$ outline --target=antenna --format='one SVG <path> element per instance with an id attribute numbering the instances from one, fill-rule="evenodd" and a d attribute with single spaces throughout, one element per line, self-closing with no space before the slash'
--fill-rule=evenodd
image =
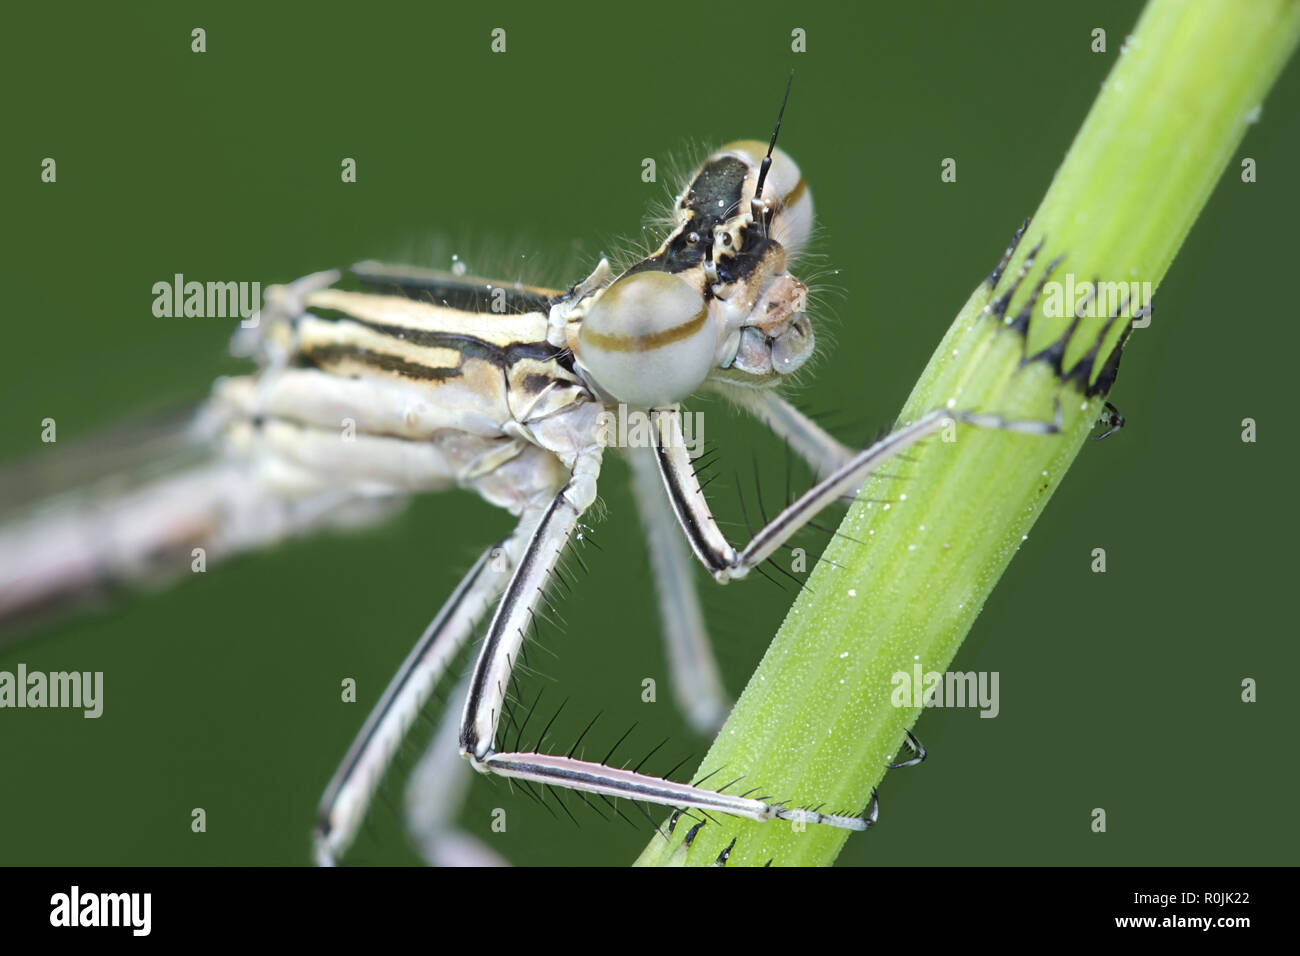
<path id="1" fill-rule="evenodd" d="M 785 108 L 788 102 L 794 74 L 793 68 L 788 79 L 786 89 L 769 145 L 767 153 L 761 163 L 754 196 L 751 202 L 751 211 L 757 219 L 763 210 L 761 200 L 764 184 L 772 163 L 772 156 L 778 137 Z"/>

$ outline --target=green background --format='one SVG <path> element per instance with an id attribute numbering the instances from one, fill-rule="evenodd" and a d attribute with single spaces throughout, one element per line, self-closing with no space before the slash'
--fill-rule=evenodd
<path id="1" fill-rule="evenodd" d="M 3 405 L 0 453 L 6 461 L 58 454 L 131 414 L 202 399 L 213 377 L 242 369 L 225 355 L 228 320 L 153 318 L 151 285 L 171 277 L 274 282 L 370 256 L 445 266 L 455 251 L 477 272 L 566 284 L 637 235 L 643 213 L 673 187 L 670 159 L 738 138 L 766 138 L 789 70 L 798 70 L 781 140 L 813 187 L 821 229 L 812 276 L 821 356 L 795 397 L 853 443 L 890 422 L 953 315 L 1039 200 L 1137 15 L 1137 3 L 864 4 L 670 3 L 647 5 L 260 4 L 79 6 L 11 9 L 3 39 L 5 80 Z M 1300 70 L 1285 73 L 1239 153 L 1258 161 L 1258 182 L 1248 185 L 1230 168 L 1161 288 L 1151 328 L 1134 333 L 1113 398 L 1130 420 L 1122 434 L 1085 450 L 978 620 L 953 668 L 1001 673 L 1001 715 L 988 721 L 972 710 L 932 710 L 916 727 L 932 758 L 885 781 L 880 827 L 848 842 L 841 864 L 1209 864 L 1295 862 L 1294 698 L 1284 676 L 1297 670 L 1293 600 L 1295 312 L 1293 274 Z M 93 722 L 72 711 L 0 711 L 0 863 L 304 863 L 318 795 L 389 675 L 480 548 L 509 528 L 509 517 L 460 492 L 425 499 L 381 531 L 294 543 L 97 613 L 80 613 L 0 649 L 0 669 L 104 670 L 105 716 Z M 570 698 L 555 744 L 566 746 L 597 709 L 605 713 L 590 739 L 600 753 L 635 720 L 630 758 L 671 735 L 662 769 L 708 744 L 685 729 L 671 704 L 647 567 L 622 464 L 611 460 L 600 492 L 608 510 L 559 632 L 532 658 L 552 704 Z M 507 809 L 508 831 L 485 839 L 516 864 L 625 864 L 649 834 L 574 806 L 580 825 L 546 812 L 498 781 L 476 780 L 461 819 L 483 834 L 494 806 Z M 723 590 L 701 582 L 712 633 L 733 695 L 741 689 L 792 596 L 758 578 Z M 769 507 L 783 495 L 784 450 L 725 407 L 706 405 L 706 433 L 724 462 L 710 493 L 740 538 L 736 472 L 752 505 L 752 461 L 760 462 Z M 413 862 L 397 813 L 380 803 L 349 862 Z M 412 749 L 387 784 L 399 807 Z M 356 677 L 362 702 L 339 703 L 339 680 Z M 58 420 L 58 446 L 39 443 L 42 418 Z M 1259 703 L 1240 703 L 1242 678 L 1259 680 Z M 507 29 L 508 53 L 489 53 L 491 28 Z M 358 183 L 340 183 L 342 157 L 358 159 Z M 645 676 L 659 679 L 659 703 L 639 701 Z M 190 832 L 190 808 L 207 809 L 208 833 Z M 58 183 L 39 182 L 43 157 L 57 159 Z M 1258 443 L 1240 442 L 1242 418 L 1259 421 Z M 659 161 L 660 182 L 641 182 L 642 158 Z M 192 27 L 207 29 L 207 53 L 190 53 Z M 1107 809 L 1108 833 L 1089 831 L 1092 808 Z M 1090 53 L 1092 28 L 1108 30 L 1108 52 Z M 957 183 L 940 183 L 942 158 L 957 159 Z M 791 28 L 807 30 L 807 53 L 790 52 Z M 1107 549 L 1108 573 L 1089 572 L 1095 547 Z"/>

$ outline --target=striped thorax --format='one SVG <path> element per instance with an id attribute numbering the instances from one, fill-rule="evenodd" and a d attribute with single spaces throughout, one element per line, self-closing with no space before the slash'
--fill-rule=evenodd
<path id="1" fill-rule="evenodd" d="M 616 277 L 604 260 L 588 278 L 565 292 L 416 269 L 361 262 L 349 271 L 353 289 L 340 285 L 341 273 L 322 273 L 270 291 L 258 330 L 241 330 L 243 351 L 261 357 L 261 373 L 221 383 L 216 404 L 229 442 L 254 461 L 273 485 L 299 493 L 319 490 L 342 475 L 371 494 L 432 491 L 458 484 L 517 514 L 534 498 L 552 493 L 598 433 L 598 411 L 615 403 L 644 408 L 672 406 L 709 383 L 752 388 L 772 387 L 803 364 L 814 345 L 805 309 L 806 287 L 787 271 L 787 257 L 806 244 L 812 220 L 812 197 L 795 163 L 778 148 L 763 175 L 764 144 L 739 141 L 708 156 L 676 200 L 672 231 L 657 250 Z M 356 433 L 350 446 L 337 441 L 340 422 L 350 422 Z"/>

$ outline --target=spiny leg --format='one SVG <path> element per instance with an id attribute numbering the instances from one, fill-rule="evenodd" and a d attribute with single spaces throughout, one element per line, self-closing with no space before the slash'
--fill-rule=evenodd
<path id="1" fill-rule="evenodd" d="M 858 450 L 841 443 L 805 414 L 771 389 L 724 389 L 721 393 L 741 406 L 781 439 L 812 468 L 818 478 L 825 478 L 854 457 Z"/>
<path id="2" fill-rule="evenodd" d="M 732 547 L 716 524 L 687 454 L 678 409 L 674 407 L 651 411 L 659 468 L 679 522 L 696 556 L 720 583 L 740 578 L 764 561 L 828 505 L 858 487 L 873 470 L 955 421 L 991 429 L 1043 435 L 1059 433 L 1059 405 L 1053 422 L 1009 420 L 994 415 L 936 409 L 899 428 L 876 443 L 860 451 L 803 494 L 753 535 L 748 544 L 738 551 Z"/>
<path id="3" fill-rule="evenodd" d="M 579 790 L 584 792 L 668 806 L 717 811 L 761 822 L 775 819 L 827 825 L 859 831 L 867 829 L 872 823 L 868 818 L 825 813 L 738 795 L 727 794 L 570 757 L 531 753 L 489 753 L 474 764 L 485 771 L 508 777 Z"/>
<path id="4" fill-rule="evenodd" d="M 1107 401 L 1098 419 L 1097 427 L 1106 427 L 1107 430 L 1092 439 L 1099 442 L 1125 427 L 1126 419 L 1112 403 Z"/>
<path id="5" fill-rule="evenodd" d="M 599 471 L 599 448 L 580 456 L 572 479 L 545 512 L 514 573 L 492 621 L 475 666 L 462 723 L 460 747 L 478 771 L 606 796 L 671 806 L 719 811 L 755 820 L 781 819 L 861 830 L 870 825 L 866 819 L 822 813 L 745 796 L 727 794 L 574 758 L 572 752 L 564 756 L 517 752 L 496 752 L 493 748 L 511 674 L 534 609 L 567 542 L 576 529 L 579 518 L 595 499 L 595 479 Z"/>
<path id="6" fill-rule="evenodd" d="M 627 455 L 633 471 L 635 496 L 640 509 L 654 569 L 675 694 L 692 725 L 702 732 L 716 730 L 724 719 L 727 704 L 689 568 L 689 554 L 675 528 L 676 520 L 650 449 L 631 448 Z M 718 386 L 716 390 L 758 419 L 807 463 L 821 479 L 852 458 L 857 450 L 846 446 L 773 390 Z"/>
<path id="7" fill-rule="evenodd" d="M 916 766 L 925 761 L 928 755 L 928 751 L 910 729 L 906 731 L 907 744 L 913 753 L 912 757 L 899 761 L 895 761 L 888 764 L 886 769 L 893 770 Z"/>
<path id="8" fill-rule="evenodd" d="M 708 821 L 700 820 L 689 827 L 673 850 L 665 865 L 670 866 L 685 866 L 688 854 L 698 834 Z M 869 806 L 858 819 L 865 825 L 859 828 L 863 830 L 869 829 L 877 823 L 879 818 L 879 801 L 877 791 L 873 789 Z M 733 838 L 730 844 L 720 853 L 710 866 L 726 866 L 737 839 Z M 666 823 L 666 836 L 671 837 L 683 814 L 681 810 L 675 810 Z M 770 867 L 773 862 L 770 858 L 764 866 Z"/>
<path id="9" fill-rule="evenodd" d="M 711 649 L 694 581 L 690 556 L 677 532 L 675 519 L 649 448 L 635 447 L 627 450 L 626 456 L 632 471 L 634 493 L 648 547 L 674 695 L 680 708 L 694 729 L 704 734 L 716 731 L 726 717 L 728 703 L 716 661 Z"/>
<path id="10" fill-rule="evenodd" d="M 686 716 L 698 731 L 716 730 L 725 716 L 726 700 L 688 566 L 689 555 L 674 527 L 675 516 L 649 449 L 633 448 L 626 453 L 633 472 L 635 496 L 640 509 L 654 569 L 668 655 L 673 675 L 674 691 Z M 824 478 L 853 457 L 857 450 L 838 441 L 817 423 L 773 390 L 718 387 L 717 391 L 758 419 L 807 463 L 819 478 Z"/>
<path id="11" fill-rule="evenodd" d="M 576 529 L 579 518 L 595 500 L 602 448 L 597 448 L 582 455 L 575 464 L 574 473 L 561 491 L 544 507 L 493 616 L 476 661 L 462 717 L 461 750 L 473 760 L 490 752 L 503 711 L 508 686 L 535 609 L 565 548 Z"/>
<path id="12" fill-rule="evenodd" d="M 459 708 L 449 706 L 445 711 L 436 731 L 412 773 L 406 789 L 405 803 L 407 830 L 424 860 L 431 865 L 442 867 L 475 867 L 508 866 L 507 861 L 479 840 L 461 831 L 455 826 L 454 819 L 464 800 L 472 774 L 470 767 L 459 753 Z M 459 702 L 468 693 L 469 671 L 450 694 L 450 700 Z"/>
<path id="13" fill-rule="evenodd" d="M 375 792 L 398 747 L 454 657 L 504 587 L 507 567 L 531 532 L 535 516 L 525 515 L 511 537 L 499 546 L 486 550 L 477 560 L 412 649 L 365 722 L 322 797 L 314 840 L 316 861 L 321 865 L 333 865 L 354 839 Z"/>

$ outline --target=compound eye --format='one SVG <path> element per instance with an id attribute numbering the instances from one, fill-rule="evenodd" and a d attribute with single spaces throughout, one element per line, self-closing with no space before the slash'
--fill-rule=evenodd
<path id="1" fill-rule="evenodd" d="M 618 401 L 641 407 L 667 406 L 683 400 L 704 382 L 713 366 L 718 342 L 717 330 L 702 295 L 685 280 L 673 274 L 648 270 L 619 279 L 604 291 L 584 316 L 578 338 L 578 360 L 599 386 Z"/>

